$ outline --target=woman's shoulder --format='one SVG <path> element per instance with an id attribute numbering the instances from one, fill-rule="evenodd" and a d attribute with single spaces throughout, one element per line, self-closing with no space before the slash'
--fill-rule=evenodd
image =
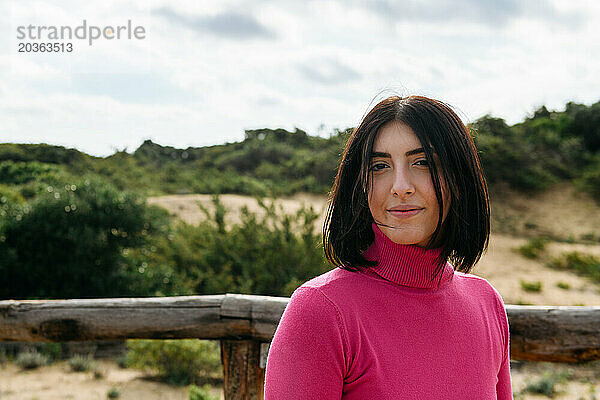
<path id="1" fill-rule="evenodd" d="M 454 276 L 455 283 L 459 290 L 463 290 L 471 295 L 485 299 L 493 299 L 496 304 L 502 308 L 504 308 L 504 302 L 501 294 L 486 278 L 476 275 L 455 271 Z"/>
<path id="2" fill-rule="evenodd" d="M 309 287 L 314 288 L 319 288 L 323 289 L 328 288 L 343 286 L 356 282 L 359 274 L 355 272 L 350 271 L 337 267 L 311 279 L 303 283 L 299 288 L 305 288 Z"/>
<path id="3" fill-rule="evenodd" d="M 469 286 L 471 287 L 486 288 L 489 290 L 496 290 L 490 282 L 485 278 L 481 276 L 475 275 L 471 273 L 467 273 L 456 271 L 454 271 L 454 278 L 459 284 Z"/>
<path id="4" fill-rule="evenodd" d="M 309 280 L 305 282 L 296 289 L 292 295 L 291 301 L 309 303 L 324 301 L 333 305 L 337 308 L 350 296 L 354 293 L 357 293 L 358 289 L 364 284 L 364 277 L 358 272 L 353 272 L 337 267 L 331 270 Z"/>
<path id="5" fill-rule="evenodd" d="M 292 326 L 297 330 L 299 326 L 308 327 L 321 331 L 330 330 L 338 330 L 343 331 L 343 315 L 346 308 L 345 302 L 346 294 L 357 291 L 352 289 L 355 278 L 355 273 L 338 268 L 336 268 L 323 274 L 306 281 L 294 291 L 286 308 L 280 324 L 288 328 Z"/>

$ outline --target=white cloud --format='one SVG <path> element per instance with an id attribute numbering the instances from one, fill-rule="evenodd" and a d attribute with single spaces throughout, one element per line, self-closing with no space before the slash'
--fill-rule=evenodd
<path id="1" fill-rule="evenodd" d="M 387 93 L 422 94 L 440 98 L 455 106 L 467 122 L 489 112 L 515 123 L 542 104 L 561 109 L 568 100 L 590 103 L 598 100 L 600 60 L 599 28 L 590 22 L 600 17 L 599 5 L 588 1 L 529 3 L 506 2 L 500 23 L 488 20 L 498 6 L 486 1 L 470 16 L 456 12 L 444 20 L 428 13 L 416 2 L 408 3 L 417 17 L 407 19 L 396 14 L 403 11 L 397 6 L 386 16 L 368 2 L 311 1 L 301 2 L 225 1 L 221 2 L 157 0 L 62 2 L 11 2 L 8 20 L 0 18 L 0 29 L 11 37 L 9 46 L 0 50 L 0 142 L 47 142 L 78 148 L 99 156 L 127 147 L 131 152 L 146 139 L 178 147 L 199 146 L 243 139 L 245 129 L 268 127 L 300 128 L 316 134 L 320 124 L 341 129 L 357 124 L 371 102 Z M 91 24 L 121 24 L 129 19 L 147 29 L 145 40 L 98 41 L 91 46 L 77 41 L 77 51 L 69 54 L 17 54 L 16 26 L 29 23 L 43 25 L 80 24 L 84 18 Z M 240 16 L 260 33 L 245 39 L 228 33 L 235 29 L 219 33 L 213 22 L 226 15 Z M 160 9 L 173 11 L 172 19 L 156 14 Z M 473 21 L 456 23 L 463 17 Z"/>

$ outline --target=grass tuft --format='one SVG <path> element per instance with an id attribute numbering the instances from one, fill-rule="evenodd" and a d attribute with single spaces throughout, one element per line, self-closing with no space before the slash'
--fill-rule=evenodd
<path id="1" fill-rule="evenodd" d="M 565 382 L 571 374 L 567 371 L 556 372 L 552 372 L 546 371 L 539 379 L 533 382 L 528 383 L 521 393 L 525 393 L 540 394 L 552 398 L 560 392 L 556 388 L 556 384 Z"/>
<path id="2" fill-rule="evenodd" d="M 536 259 L 540 257 L 545 249 L 548 240 L 544 238 L 532 238 L 525 244 L 517 248 L 518 252 L 525 257 L 531 259 Z"/>
<path id="3" fill-rule="evenodd" d="M 522 289 L 527 292 L 538 292 L 538 293 L 542 291 L 542 285 L 541 281 L 537 281 L 529 282 L 522 280 L 521 279 L 520 284 Z"/>
<path id="4" fill-rule="evenodd" d="M 202 384 L 222 380 L 222 370 L 220 354 L 220 349 L 217 341 L 212 341 L 192 339 L 182 339 L 180 340 L 128 340 L 127 364 L 134 368 L 145 369 L 150 369 L 157 372 L 160 379 L 170 384 L 181 386 L 191 384 Z"/>
<path id="5" fill-rule="evenodd" d="M 113 387 L 109 389 L 109 390 L 107 393 L 107 398 L 110 399 L 114 399 L 119 398 L 121 394 L 119 389 Z"/>
<path id="6" fill-rule="evenodd" d="M 575 251 L 573 252 L 565 253 L 558 257 L 553 259 L 548 265 L 552 268 L 572 271 L 578 274 L 589 278 L 596 283 L 600 283 L 600 258 L 590 254 L 586 254 Z"/>
<path id="7" fill-rule="evenodd" d="M 49 360 L 47 356 L 36 351 L 27 351 L 19 354 L 14 362 L 23 369 L 34 369 L 48 364 Z"/>
<path id="8" fill-rule="evenodd" d="M 82 356 L 84 355 L 74 355 L 68 362 L 69 365 L 72 371 L 77 372 L 86 372 L 91 371 L 96 369 L 96 364 L 93 359 L 91 355 Z"/>
<path id="9" fill-rule="evenodd" d="M 191 384 L 189 390 L 189 400 L 218 400 L 218 398 L 210 393 L 210 387 L 207 383 L 201 387 Z"/>

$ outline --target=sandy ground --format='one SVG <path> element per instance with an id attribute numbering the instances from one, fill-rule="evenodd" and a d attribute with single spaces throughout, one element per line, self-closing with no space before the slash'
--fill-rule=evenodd
<path id="1" fill-rule="evenodd" d="M 600 305 L 600 285 L 592 283 L 587 279 L 566 271 L 559 271 L 551 269 L 545 266 L 543 261 L 529 259 L 524 257 L 513 249 L 527 243 L 527 239 L 513 237 L 503 234 L 492 234 L 489 246 L 487 251 L 472 272 L 487 279 L 501 294 L 506 304 L 561 305 L 577 305 L 596 306 Z M 546 257 L 555 257 L 566 251 L 581 251 L 600 256 L 600 245 L 589 245 L 558 243 L 553 243 L 548 246 Z M 521 287 L 521 280 L 528 282 L 540 281 L 543 289 L 539 292 L 526 292 Z M 567 290 L 557 287 L 558 282 L 567 283 L 571 287 Z"/>
<path id="2" fill-rule="evenodd" d="M 600 209 L 597 203 L 590 197 L 583 193 L 578 193 L 569 183 L 561 183 L 544 192 L 536 195 L 530 195 L 510 190 L 498 188 L 490 193 L 493 222 L 493 226 L 502 230 L 519 234 L 525 233 L 529 236 L 544 234 L 566 239 L 570 237 L 578 239 L 585 235 L 593 234 L 596 238 L 596 244 L 600 238 Z"/>
<path id="3" fill-rule="evenodd" d="M 146 379 L 144 373 L 136 370 L 119 368 L 114 361 L 97 361 L 100 370 L 104 376 L 97 380 L 92 372 L 71 372 L 66 360 L 33 370 L 23 371 L 13 363 L 7 363 L 0 368 L 0 399 L 5 400 L 102 400 L 107 399 L 107 393 L 112 388 L 119 389 L 121 400 L 188 400 L 188 387 L 176 387 Z M 213 388 L 213 394 L 222 397 L 222 388 Z"/>
<path id="4" fill-rule="evenodd" d="M 196 224 L 205 218 L 205 214 L 201 210 L 198 203 L 212 212 L 214 209 L 212 202 L 212 195 L 194 194 L 188 195 L 172 195 L 148 198 L 148 203 L 162 206 L 166 208 L 173 214 L 190 224 Z M 311 207 L 321 216 L 316 226 L 316 230 L 320 231 L 320 226 L 322 226 L 326 202 L 326 198 L 323 196 L 307 194 L 300 194 L 292 197 L 276 199 L 275 203 L 277 207 L 281 206 L 287 213 L 292 214 L 296 213 L 302 206 Z M 220 199 L 229 211 L 226 217 L 226 222 L 235 224 L 240 222 L 239 211 L 245 205 L 250 211 L 260 216 L 264 215 L 264 209 L 260 207 L 255 199 L 247 196 L 228 194 L 220 195 Z M 271 204 L 272 200 L 266 199 L 265 202 L 267 205 Z"/>

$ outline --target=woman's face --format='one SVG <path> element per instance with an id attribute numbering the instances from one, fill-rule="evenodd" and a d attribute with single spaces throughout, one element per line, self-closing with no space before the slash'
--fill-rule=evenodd
<path id="1" fill-rule="evenodd" d="M 429 170 L 428 162 L 421 144 L 411 128 L 399 121 L 390 121 L 381 128 L 375 139 L 370 166 L 372 173 L 372 183 L 368 193 L 369 208 L 374 219 L 384 234 L 396 244 L 412 244 L 425 247 L 437 227 L 439 208 Z M 444 206 L 443 219 L 447 216 L 449 204 L 445 182 L 440 178 Z M 442 170 L 438 162 L 438 171 Z"/>

